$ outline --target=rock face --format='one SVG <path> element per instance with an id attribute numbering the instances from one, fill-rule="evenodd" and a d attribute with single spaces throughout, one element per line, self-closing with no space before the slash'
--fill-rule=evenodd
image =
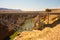
<path id="1" fill-rule="evenodd" d="M 2 40 L 9 35 L 11 35 L 14 31 L 15 30 L 10 30 L 9 31 L 8 26 L 1 24 L 0 25 L 0 40 Z"/>
<path id="2" fill-rule="evenodd" d="M 2 40 L 6 37 L 10 35 L 17 30 L 16 28 L 20 27 L 25 21 L 26 20 L 27 20 L 34 17 L 36 15 L 30 16 L 32 15 L 22 15 L 10 14 L 0 14 L 0 40 Z M 4 33 L 5 33 L 5 34 L 4 35 Z"/>
<path id="3" fill-rule="evenodd" d="M 53 28 L 46 28 L 41 31 L 37 30 L 29 31 L 25 31 L 21 33 L 19 33 L 21 34 L 14 39 L 15 40 L 60 40 L 60 24 L 57 25 Z"/>
<path id="4" fill-rule="evenodd" d="M 40 16 L 38 20 L 38 16 L 34 18 L 34 26 L 35 24 L 34 29 L 35 29 L 39 30 L 37 29 L 41 30 L 45 28 L 46 27 L 51 27 L 51 28 L 56 26 L 56 25 L 60 23 L 59 19 L 60 21 L 59 15 L 49 15 L 49 18 L 48 15 L 44 15 L 43 17 Z M 39 22 L 40 20 L 40 24 Z M 48 19 L 49 19 L 49 20 L 48 21 Z"/>

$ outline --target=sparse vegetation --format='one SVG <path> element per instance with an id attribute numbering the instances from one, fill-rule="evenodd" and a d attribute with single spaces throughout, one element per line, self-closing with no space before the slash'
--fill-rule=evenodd
<path id="1" fill-rule="evenodd" d="M 9 40 L 12 40 L 18 35 L 19 31 L 16 31 L 15 33 L 11 35 Z"/>

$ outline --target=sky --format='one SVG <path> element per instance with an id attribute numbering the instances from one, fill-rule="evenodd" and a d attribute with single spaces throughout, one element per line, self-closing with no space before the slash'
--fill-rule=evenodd
<path id="1" fill-rule="evenodd" d="M 48 8 L 52 9 L 50 8 L 60 8 L 60 0 L 0 0 L 0 8 L 5 8 L 16 9 L 20 9 L 26 11 L 38 11 L 43 10 Z"/>

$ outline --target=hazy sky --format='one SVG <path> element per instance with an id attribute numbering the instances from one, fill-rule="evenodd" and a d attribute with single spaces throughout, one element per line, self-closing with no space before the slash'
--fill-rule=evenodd
<path id="1" fill-rule="evenodd" d="M 3 8 L 1 7 L 6 8 L 11 8 L 16 9 L 27 10 L 27 11 L 30 10 L 38 10 L 36 11 L 41 10 L 48 8 L 60 8 L 60 0 L 0 0 L 0 7 Z"/>

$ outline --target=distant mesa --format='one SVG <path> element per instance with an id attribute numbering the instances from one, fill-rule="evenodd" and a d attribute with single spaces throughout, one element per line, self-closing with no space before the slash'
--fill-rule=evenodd
<path id="1" fill-rule="evenodd" d="M 21 9 L 14 9 L 4 8 L 0 8 L 0 13 L 18 13 L 22 11 Z"/>
<path id="2" fill-rule="evenodd" d="M 6 8 L 0 8 L 0 10 L 9 10 Z"/>

